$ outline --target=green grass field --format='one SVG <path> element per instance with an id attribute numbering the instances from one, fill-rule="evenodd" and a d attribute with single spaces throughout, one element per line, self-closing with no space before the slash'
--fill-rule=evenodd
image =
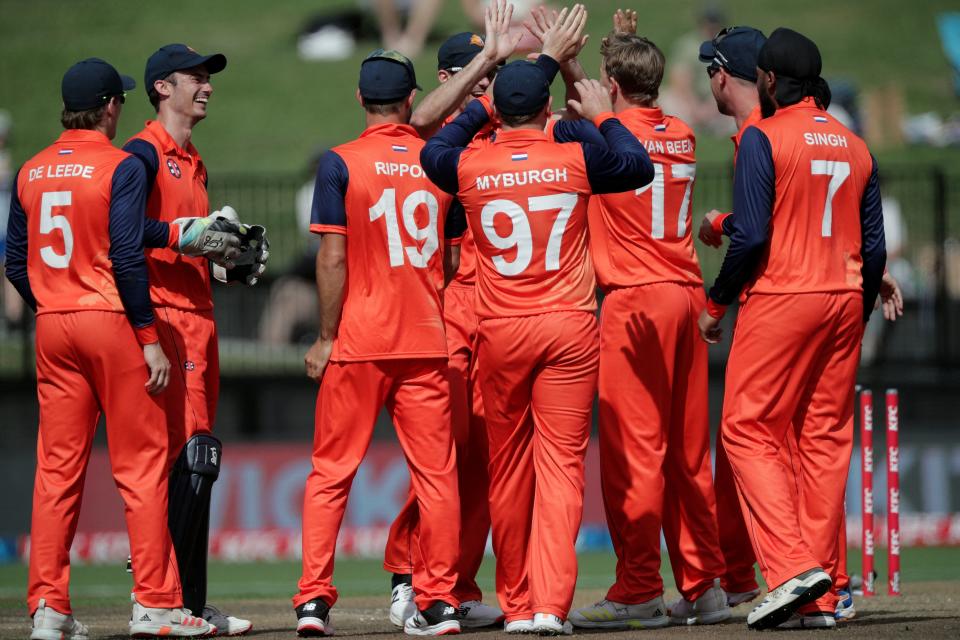
<path id="1" fill-rule="evenodd" d="M 359 60 L 378 43 L 361 41 L 353 58 L 337 63 L 307 63 L 296 56 L 296 33 L 311 15 L 355 4 L 352 0 L 284 0 L 266 5 L 256 0 L 210 0 L 202 3 L 179 0 L 151 3 L 126 1 L 0 0 L 0 107 L 11 111 L 15 126 L 12 144 L 14 163 L 19 164 L 55 136 L 59 128 L 59 85 L 62 72 L 76 60 L 93 55 L 104 57 L 141 81 L 145 58 L 162 43 L 185 41 L 201 51 L 225 51 L 230 61 L 227 71 L 215 77 L 215 91 L 208 120 L 197 129 L 195 140 L 212 173 L 300 171 L 315 148 L 344 141 L 362 131 L 362 118 L 353 98 Z M 727 0 L 722 3 L 732 24 L 750 24 L 768 32 L 784 24 L 809 34 L 823 49 L 825 76 L 853 80 L 863 92 L 893 86 L 902 94 L 908 111 L 950 113 L 957 108 L 948 65 L 941 51 L 934 20 L 937 13 L 958 9 L 955 0 L 926 0 L 907 4 L 896 0 L 813 0 L 778 2 Z M 668 55 L 675 37 L 690 30 L 701 0 L 623 3 L 618 0 L 590 0 L 589 41 L 582 58 L 590 74 L 597 70 L 599 40 L 609 28 L 611 12 L 618 6 L 632 6 L 640 12 L 640 31 L 662 46 Z M 127 104 L 117 139 L 125 140 L 153 114 L 140 86 Z M 896 159 L 947 164 L 956 151 L 923 148 L 885 150 L 880 160 Z M 434 29 L 438 38 L 469 28 L 459 0 L 448 0 Z M 729 140 L 703 138 L 697 148 L 700 161 L 729 162 Z M 430 91 L 435 85 L 436 41 L 416 61 L 423 87 Z"/>
<path id="2" fill-rule="evenodd" d="M 209 589 L 211 601 L 273 598 L 286 599 L 295 592 L 300 570 L 299 562 L 259 562 L 234 564 L 212 563 L 209 570 L 210 580 Z M 131 580 L 120 566 L 102 565 L 80 566 L 73 567 L 72 594 L 74 606 L 93 606 L 124 599 L 130 590 Z M 905 548 L 902 559 L 903 589 L 909 591 L 911 582 L 959 581 L 960 548 Z M 352 596 L 377 596 L 389 593 L 389 579 L 378 560 L 347 559 L 338 561 L 334 580 L 342 594 Z M 611 584 L 615 563 L 613 553 L 591 553 L 581 555 L 578 590 L 604 589 Z M 10 612 L 22 608 L 27 579 L 26 565 L 0 565 L 0 612 Z M 479 579 L 480 587 L 489 593 L 493 588 L 493 559 L 488 557 L 481 569 Z M 885 589 L 886 569 L 885 550 L 878 550 L 878 589 Z M 851 550 L 849 570 L 858 574 L 860 556 L 858 550 Z M 663 573 L 666 586 L 672 587 L 673 581 L 665 553 Z"/>

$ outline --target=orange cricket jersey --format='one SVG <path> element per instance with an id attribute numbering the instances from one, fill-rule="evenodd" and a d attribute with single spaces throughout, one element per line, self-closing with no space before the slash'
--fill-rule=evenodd
<path id="1" fill-rule="evenodd" d="M 461 155 L 458 168 L 459 198 L 464 205 L 477 250 L 477 315 L 482 318 L 521 316 L 561 310 L 596 310 L 595 279 L 587 244 L 587 199 L 591 191 L 581 144 L 551 142 L 544 132 L 532 130 L 498 131 L 496 140 L 489 145 L 468 147 Z"/>
<path id="2" fill-rule="evenodd" d="M 768 139 L 771 145 L 775 179 L 775 194 L 767 249 L 749 292 L 754 293 L 789 293 L 835 291 L 860 291 L 862 287 L 861 224 L 860 219 L 861 201 L 873 167 L 872 159 L 865 142 L 808 99 L 784 108 L 755 125 Z"/>
<path id="3" fill-rule="evenodd" d="M 443 285 L 444 221 L 453 198 L 429 181 L 420 165 L 419 154 L 425 143 L 409 125 L 385 124 L 368 128 L 358 139 L 333 148 L 330 152 L 343 164 L 348 175 L 345 194 L 332 195 L 330 200 L 340 197 L 339 207 L 345 210 L 345 220 L 324 219 L 331 207 L 324 206 L 324 189 L 315 198 L 311 231 L 318 233 L 341 233 L 347 236 L 347 280 L 340 323 L 331 358 L 335 361 L 436 357 L 447 358 L 447 352 L 440 298 Z"/>
<path id="4" fill-rule="evenodd" d="M 145 128 L 131 139 L 143 139 L 156 149 L 159 166 L 147 205 L 147 216 L 167 223 L 182 217 L 205 217 L 210 213 L 206 186 L 207 176 L 206 169 L 195 147 L 189 142 L 185 148 L 180 148 L 160 123 L 154 120 L 147 122 Z M 170 248 L 149 248 L 145 251 L 150 282 L 151 299 L 155 305 L 201 311 L 213 309 L 207 260 L 203 258 L 185 256 Z"/>
<path id="5" fill-rule="evenodd" d="M 641 285 L 657 282 L 703 283 L 691 231 L 691 203 L 696 172 L 694 133 L 681 119 L 664 115 L 659 108 L 632 108 L 616 114 L 618 118 L 644 145 L 654 165 L 655 175 L 653 182 L 642 188 L 627 192 L 594 196 L 590 199 L 589 210 L 591 251 L 599 284 L 604 289 Z"/>
<path id="6" fill-rule="evenodd" d="M 113 177 L 118 165 L 131 156 L 114 147 L 104 134 L 91 130 L 67 130 L 51 145 L 26 162 L 20 170 L 16 187 L 20 202 L 26 215 L 28 244 L 27 269 L 30 285 L 37 302 L 37 313 L 101 310 L 124 312 L 115 281 L 109 254 L 110 247 L 109 218 Z"/>

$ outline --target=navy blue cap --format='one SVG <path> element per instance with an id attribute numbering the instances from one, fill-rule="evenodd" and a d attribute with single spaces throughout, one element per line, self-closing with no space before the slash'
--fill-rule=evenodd
<path id="1" fill-rule="evenodd" d="M 518 60 L 510 63 L 501 68 L 496 77 L 493 88 L 494 104 L 498 112 L 508 115 L 526 115 L 535 113 L 545 106 L 550 96 L 550 84 L 543 70 L 538 64 L 524 60 Z"/>
<path id="2" fill-rule="evenodd" d="M 456 72 L 461 70 L 469 64 L 482 50 L 484 46 L 484 41 L 481 36 L 470 32 L 462 32 L 448 38 L 440 47 L 438 51 L 438 70 L 446 70 Z"/>
<path id="3" fill-rule="evenodd" d="M 70 111 L 83 111 L 99 107 L 107 103 L 111 97 L 123 95 L 125 91 L 132 90 L 136 85 L 132 77 L 120 74 L 110 63 L 98 58 L 88 58 L 73 65 L 67 70 L 62 79 L 61 90 L 64 107 Z"/>
<path id="4" fill-rule="evenodd" d="M 169 44 L 162 47 L 150 56 L 146 63 L 145 76 L 145 88 L 149 92 L 157 80 L 161 80 L 175 72 L 203 65 L 211 75 L 223 70 L 227 64 L 226 56 L 219 53 L 205 56 L 200 54 L 189 46 L 182 44 Z"/>
<path id="5" fill-rule="evenodd" d="M 386 104 L 396 102 L 407 97 L 413 89 L 423 90 L 416 82 L 415 71 L 412 62 L 404 55 L 394 50 L 377 49 L 369 54 L 362 62 L 358 86 L 362 97 L 365 102 L 372 104 Z"/>
<path id="6" fill-rule="evenodd" d="M 756 70 L 759 53 L 766 41 L 764 34 L 760 31 L 750 27 L 738 26 L 722 29 L 713 40 L 703 42 L 700 47 L 699 56 L 700 61 L 709 64 L 715 64 L 724 68 L 732 75 L 756 83 L 757 75 Z"/>

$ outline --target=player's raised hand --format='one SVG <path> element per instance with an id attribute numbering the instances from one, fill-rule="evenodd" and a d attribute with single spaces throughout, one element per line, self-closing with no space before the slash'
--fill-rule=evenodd
<path id="1" fill-rule="evenodd" d="M 333 341 L 318 338 L 308 351 L 305 357 L 306 372 L 308 377 L 319 383 L 321 382 L 324 372 L 329 362 L 332 352 Z"/>
<path id="2" fill-rule="evenodd" d="M 884 272 L 881 283 L 880 292 L 878 303 L 882 309 L 883 316 L 887 320 L 893 322 L 899 317 L 903 315 L 903 299 L 901 290 L 898 283 L 895 278 L 887 272 Z"/>
<path id="3" fill-rule="evenodd" d="M 514 8 L 512 3 L 508 3 L 504 0 L 495 0 L 485 8 L 485 40 L 482 53 L 491 63 L 498 63 L 510 57 L 523 37 L 522 31 L 511 35 L 510 30 Z"/>
<path id="4" fill-rule="evenodd" d="M 700 227 L 698 235 L 701 241 L 708 246 L 716 248 L 722 246 L 722 234 L 717 232 L 714 226 L 715 220 L 723 214 L 715 209 L 709 212 L 705 215 Z"/>
<path id="5" fill-rule="evenodd" d="M 581 117 L 588 120 L 593 120 L 602 113 L 609 112 L 613 110 L 609 92 L 597 79 L 584 79 L 576 82 L 575 86 L 579 94 L 580 100 L 568 100 L 568 106 L 572 109 Z"/>
<path id="6" fill-rule="evenodd" d="M 620 34 L 636 34 L 638 22 L 637 12 L 631 9 L 623 10 L 618 8 L 613 17 L 613 32 Z"/>
<path id="7" fill-rule="evenodd" d="M 143 345 L 143 353 L 145 362 L 148 368 L 149 376 L 148 380 L 145 385 L 146 391 L 151 395 L 156 395 L 163 391 L 169 383 L 171 366 L 169 361 L 165 355 L 159 342 Z"/>
<path id="8" fill-rule="evenodd" d="M 722 330 L 719 325 L 720 319 L 712 317 L 705 308 L 701 313 L 698 322 L 698 328 L 702 339 L 709 344 L 716 344 L 720 342 L 722 338 Z"/>
<path id="9" fill-rule="evenodd" d="M 561 64 L 575 57 L 587 42 L 589 36 L 583 34 L 587 19 L 587 12 L 583 4 L 575 4 L 572 9 L 563 8 L 557 16 L 554 22 L 543 31 L 542 37 L 537 36 L 543 42 L 542 53 L 549 56 Z M 540 20 L 547 20 L 547 12 L 541 8 L 538 13 Z M 535 18 L 534 24 L 536 29 L 540 30 Z M 545 27 L 546 22 L 542 22 Z M 530 31 L 537 35 L 534 31 Z"/>

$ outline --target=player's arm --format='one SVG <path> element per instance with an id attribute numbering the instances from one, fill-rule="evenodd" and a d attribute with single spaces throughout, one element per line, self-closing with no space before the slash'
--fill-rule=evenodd
<path id="1" fill-rule="evenodd" d="M 306 374 L 314 380 L 320 382 L 330 358 L 342 311 L 346 279 L 346 245 L 347 223 L 345 199 L 349 178 L 348 170 L 342 158 L 335 151 L 327 151 L 321 159 L 316 178 L 311 216 L 310 232 L 320 234 L 320 245 L 316 258 L 315 267 L 319 305 L 319 336 L 305 356 Z"/>
<path id="2" fill-rule="evenodd" d="M 455 111 L 478 82 L 493 71 L 499 64 L 511 55 L 523 34 L 509 35 L 513 11 L 513 5 L 501 0 L 497 0 L 487 6 L 484 13 L 485 25 L 485 39 L 483 49 L 460 71 L 456 73 L 444 83 L 424 97 L 412 115 L 410 123 L 422 138 L 429 138 L 440 128 L 445 118 Z"/>
<path id="3" fill-rule="evenodd" d="M 139 343 L 143 346 L 144 358 L 150 374 L 146 386 L 148 393 L 155 394 L 163 391 L 169 382 L 170 365 L 160 346 L 149 291 L 149 283 L 143 248 L 143 241 L 147 186 L 146 174 L 143 165 L 137 159 L 130 157 L 121 162 L 114 172 L 112 179 L 108 229 L 110 244 L 109 254 L 119 297 Z"/>
<path id="4" fill-rule="evenodd" d="M 609 95 L 596 79 L 577 82 L 581 100 L 570 100 L 569 106 L 582 117 L 593 122 L 606 144 L 602 146 L 581 142 L 589 181 L 593 193 L 618 193 L 645 186 L 653 180 L 654 168 L 647 152 L 637 139 L 613 114 Z"/>
<path id="5" fill-rule="evenodd" d="M 725 313 L 727 306 L 736 300 L 745 284 L 753 277 L 761 260 L 768 241 L 769 227 L 774 199 L 775 180 L 771 146 L 766 136 L 758 128 L 750 127 L 744 134 L 736 164 L 734 183 L 734 214 L 729 220 L 731 225 L 730 242 L 720 272 L 709 292 L 707 307 L 701 315 L 700 327 L 702 336 L 709 342 L 718 342 L 720 337 L 718 323 Z"/>
<path id="6" fill-rule="evenodd" d="M 29 307 L 36 313 L 37 303 L 30 286 L 27 267 L 28 245 L 27 220 L 25 212 L 19 200 L 18 185 L 18 175 L 14 177 L 10 205 L 7 232 L 7 242 L 5 268 L 5 275 Z"/>
<path id="7" fill-rule="evenodd" d="M 886 253 L 881 200 L 878 173 L 878 165 L 876 159 L 871 157 L 872 163 L 872 171 L 862 198 L 860 210 L 863 293 L 863 302 L 864 322 L 868 320 L 880 291 L 886 263 Z"/>
<path id="8" fill-rule="evenodd" d="M 450 283 L 455 276 L 459 268 L 461 243 L 467 227 L 465 211 L 459 200 L 454 198 L 448 208 L 444 223 L 444 282 L 445 286 Z"/>
<path id="9" fill-rule="evenodd" d="M 422 168 L 432 182 L 448 193 L 456 195 L 459 189 L 457 172 L 460 156 L 463 150 L 476 134 L 490 119 L 489 102 L 477 99 L 471 101 L 459 116 L 429 139 L 421 151 L 420 158 Z"/>
<path id="10" fill-rule="evenodd" d="M 233 260 L 240 252 L 240 227 L 232 221 L 219 219 L 215 212 L 206 218 L 194 217 L 182 217 L 171 223 L 164 222 L 146 217 L 144 224 L 143 245 L 148 248 L 169 248 L 185 255 L 204 257 L 219 265 L 230 266 Z M 155 147 L 147 141 L 136 138 L 129 141 L 122 149 L 134 156 L 144 167 L 147 183 L 147 195 L 152 191 L 159 168 L 159 158 Z"/>
<path id="11" fill-rule="evenodd" d="M 600 132 L 594 123 L 585 119 L 578 119 L 572 120 L 556 120 L 548 123 L 548 127 L 552 127 L 554 141 L 559 143 L 568 142 L 582 142 L 603 147 L 607 146 L 606 138 Z"/>

